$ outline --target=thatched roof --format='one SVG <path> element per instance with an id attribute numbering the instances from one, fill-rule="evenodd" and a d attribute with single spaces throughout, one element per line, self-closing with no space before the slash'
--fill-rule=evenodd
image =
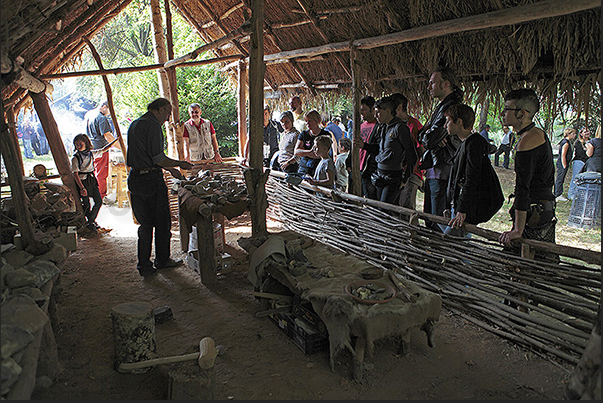
<path id="1" fill-rule="evenodd" d="M 588 0 L 558 1 L 564 7 L 582 5 L 583 11 L 509 25 L 449 34 L 356 51 L 359 73 L 366 91 L 378 95 L 382 92 L 401 91 L 416 105 L 430 106 L 431 100 L 426 90 L 429 73 L 437 64 L 445 64 L 457 71 L 466 90 L 483 96 L 501 93 L 527 82 L 550 100 L 559 89 L 562 100 L 580 109 L 580 101 L 594 95 L 601 73 L 600 6 Z M 555 0 L 411 0 L 403 1 L 368 0 L 265 0 L 264 55 L 379 36 L 432 26 L 435 34 L 438 23 L 485 14 L 513 8 L 540 3 L 555 6 Z M 35 76 L 57 72 L 85 46 L 81 35 L 92 36 L 132 0 L 2 0 L 2 50 Z M 266 65 L 265 86 L 283 93 L 284 100 L 289 92 L 316 93 L 326 90 L 348 90 L 351 84 L 350 50 L 324 52 L 312 57 L 290 58 Z M 239 28 L 250 14 L 249 0 L 171 0 L 172 12 L 178 12 L 195 28 L 206 42 L 211 42 Z M 219 56 L 238 54 L 249 56 L 249 39 L 242 38 L 214 51 Z M 14 84 L 2 89 L 4 104 L 15 104 L 25 95 Z M 3 75 L 4 82 L 10 82 L 10 75 Z M 236 78 L 236 68 L 227 70 Z"/>

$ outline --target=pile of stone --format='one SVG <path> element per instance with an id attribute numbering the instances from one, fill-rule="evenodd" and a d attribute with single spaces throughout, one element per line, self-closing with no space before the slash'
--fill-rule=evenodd
<path id="1" fill-rule="evenodd" d="M 172 190 L 176 193 L 179 188 L 183 188 L 190 191 L 193 195 L 206 201 L 199 209 L 199 213 L 207 218 L 211 213 L 219 212 L 223 214 L 229 219 L 240 214 L 247 204 L 247 189 L 245 185 L 230 177 L 223 176 L 219 174 L 212 176 L 210 171 L 199 171 L 195 177 L 189 179 L 176 182 L 173 186 Z"/>
<path id="2" fill-rule="evenodd" d="M 26 377 L 32 373 L 31 368 L 25 368 L 25 362 L 28 354 L 38 354 L 38 348 L 29 348 L 35 341 L 37 336 L 49 322 L 47 310 L 49 296 L 42 291 L 43 287 L 60 272 L 59 266 L 64 262 L 67 256 L 67 251 L 64 246 L 51 240 L 46 243 L 38 242 L 38 252 L 44 252 L 37 255 L 19 249 L 12 244 L 2 244 L 1 269 L 1 376 L 0 394 L 3 400 L 17 398 L 10 393 L 21 377 Z M 48 377 L 39 377 L 35 383 L 48 383 Z M 40 245 L 46 245 L 47 251 L 40 251 Z M 32 362 L 38 362 L 37 358 Z"/>
<path id="3" fill-rule="evenodd" d="M 34 228 L 46 232 L 56 232 L 57 227 L 63 226 L 64 227 L 72 226 L 81 227 L 83 223 L 83 215 L 76 212 L 76 204 L 68 188 L 64 185 L 48 182 L 42 182 L 33 178 L 24 178 L 25 193 L 29 201 L 29 209 L 33 220 Z M 2 198 L 1 208 L 2 212 L 1 227 L 2 225 L 2 244 L 13 243 L 14 236 L 17 231 L 17 220 L 12 197 Z"/>

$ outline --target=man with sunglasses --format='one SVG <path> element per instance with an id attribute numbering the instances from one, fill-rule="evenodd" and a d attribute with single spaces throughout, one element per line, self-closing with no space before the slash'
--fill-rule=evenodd
<path id="1" fill-rule="evenodd" d="M 504 96 L 505 104 L 501 114 L 503 124 L 514 128 L 518 140 L 515 161 L 516 181 L 514 195 L 515 199 L 510 212 L 513 223 L 512 229 L 501 234 L 499 238 L 500 243 L 510 247 L 513 240 L 522 237 L 546 242 L 555 243 L 555 198 L 553 191 L 555 176 L 552 148 L 547 135 L 542 129 L 536 127 L 533 118 L 539 109 L 540 103 L 536 93 L 530 89 L 524 88 L 511 91 Z M 558 255 L 536 251 L 535 258 L 558 261 Z M 517 253 L 519 248 L 513 248 Z"/>

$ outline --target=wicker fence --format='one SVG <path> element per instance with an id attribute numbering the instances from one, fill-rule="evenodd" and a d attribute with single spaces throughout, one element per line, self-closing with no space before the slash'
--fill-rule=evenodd
<path id="1" fill-rule="evenodd" d="M 601 267 L 596 265 L 572 263 L 576 259 L 564 259 L 558 264 L 532 260 L 516 256 L 504 250 L 498 243 L 475 236 L 471 239 L 446 236 L 421 226 L 412 226 L 391 213 L 374 207 L 341 201 L 337 202 L 323 194 L 316 194 L 306 188 L 287 184 L 281 178 L 272 176 L 266 186 L 269 204 L 267 214 L 273 219 L 281 222 L 284 228 L 309 236 L 321 242 L 365 259 L 372 264 L 393 270 L 426 289 L 440 294 L 447 309 L 475 324 L 549 358 L 559 358 L 571 364 L 577 364 L 588 341 L 601 299 Z"/>

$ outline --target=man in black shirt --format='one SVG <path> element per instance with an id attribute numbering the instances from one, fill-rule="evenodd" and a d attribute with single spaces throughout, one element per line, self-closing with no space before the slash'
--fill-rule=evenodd
<path id="1" fill-rule="evenodd" d="M 190 169 L 193 165 L 186 161 L 175 160 L 168 157 L 164 154 L 162 125 L 168 118 L 171 112 L 171 106 L 170 101 L 164 98 L 157 98 L 147 106 L 148 112 L 132 123 L 129 128 L 127 137 L 128 143 L 126 163 L 131 169 L 128 178 L 128 185 L 131 195 L 131 202 L 133 214 L 140 225 L 138 232 L 137 254 L 138 258 L 137 268 L 143 277 L 155 273 L 157 269 L 176 267 L 182 264 L 182 259 L 174 260 L 170 256 L 171 220 L 167 188 L 163 175 L 162 169 L 169 171 L 175 178 L 182 179 L 182 174 L 175 168 Z M 153 265 L 150 259 L 153 236 L 155 231 L 155 261 Z"/>

